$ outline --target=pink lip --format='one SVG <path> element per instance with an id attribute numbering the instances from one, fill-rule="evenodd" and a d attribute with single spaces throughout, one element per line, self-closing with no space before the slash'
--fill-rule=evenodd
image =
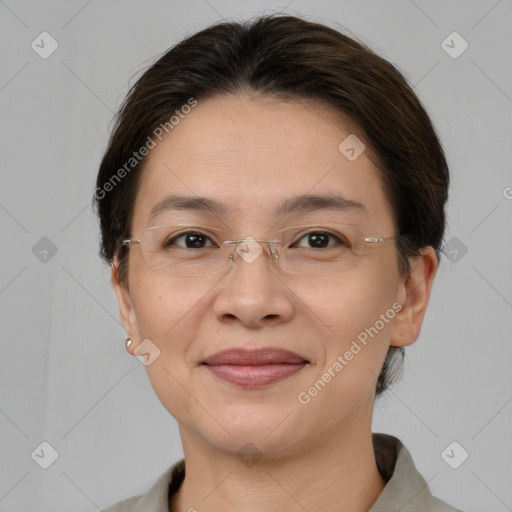
<path id="1" fill-rule="evenodd" d="M 258 387 L 276 382 L 293 375 L 305 366 L 309 362 L 301 356 L 287 350 L 270 348 L 256 350 L 242 349 L 228 349 L 217 353 L 207 358 L 202 364 L 218 377 L 233 384 L 243 387 Z"/>
<path id="2" fill-rule="evenodd" d="M 212 366 L 206 365 L 204 366 L 218 377 L 233 384 L 243 387 L 257 387 L 277 382 L 294 374 L 305 366 L 306 362 L 299 364 L 288 364 L 250 365 L 222 365 Z"/>
<path id="3" fill-rule="evenodd" d="M 215 353 L 204 360 L 202 364 L 213 365 L 263 365 L 284 363 L 291 364 L 299 364 L 305 362 L 309 362 L 305 358 L 295 353 L 282 349 L 268 347 L 260 349 L 248 349 L 244 348 L 228 349 Z"/>

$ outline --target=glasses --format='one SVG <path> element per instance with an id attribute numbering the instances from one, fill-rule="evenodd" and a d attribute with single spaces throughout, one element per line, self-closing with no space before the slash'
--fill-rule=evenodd
<path id="1" fill-rule="evenodd" d="M 152 227 L 145 229 L 138 239 L 123 240 L 122 246 L 140 245 L 142 259 L 150 270 L 163 274 L 182 276 L 203 276 L 217 273 L 231 268 L 238 258 L 248 264 L 254 263 L 264 252 L 270 261 L 285 273 L 309 276 L 321 276 L 338 274 L 356 266 L 366 258 L 374 248 L 397 238 L 393 236 L 379 237 L 365 237 L 362 232 L 351 226 L 336 225 L 336 229 L 327 229 L 312 225 L 288 227 L 277 231 L 278 237 L 272 240 L 259 240 L 249 237 L 239 240 L 229 240 L 231 234 L 219 228 L 184 225 Z"/>

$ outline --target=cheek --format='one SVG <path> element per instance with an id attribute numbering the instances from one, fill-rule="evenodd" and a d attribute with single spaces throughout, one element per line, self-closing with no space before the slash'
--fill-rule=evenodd
<path id="1" fill-rule="evenodd" d="M 395 300 L 399 282 L 398 268 L 391 250 L 382 259 L 374 258 L 357 268 L 338 276 L 333 276 L 320 283 L 313 281 L 293 284 L 292 289 L 314 315 L 329 327 L 333 338 L 338 338 L 342 340 L 355 335 L 365 328 L 373 324 L 391 307 Z"/>
<path id="2" fill-rule="evenodd" d="M 158 346 L 164 355 L 169 352 L 177 352 L 183 349 L 187 339 L 183 331 L 185 327 L 189 325 L 189 318 L 194 315 L 194 309 L 198 309 L 205 294 L 205 285 L 198 280 L 186 279 L 158 274 L 141 269 L 132 280 L 132 294 L 140 339 L 149 338 Z"/>
<path id="3" fill-rule="evenodd" d="M 189 360 L 190 348 L 198 334 L 202 303 L 201 299 L 205 298 L 205 285 L 193 280 L 179 282 L 178 278 L 146 272 L 141 274 L 133 285 L 134 307 L 141 341 L 148 338 L 156 345 L 158 356 L 145 368 L 152 387 L 163 406 L 176 418 L 185 418 L 192 413 L 190 395 L 184 391 L 183 384 L 189 381 L 191 366 Z"/>
<path id="4" fill-rule="evenodd" d="M 320 289 L 321 293 L 312 296 L 308 304 L 322 322 L 329 326 L 330 335 L 317 340 L 323 347 L 324 358 L 318 365 L 314 377 L 302 391 L 311 399 L 309 415 L 318 414 L 324 416 L 325 410 L 329 410 L 331 417 L 326 423 L 335 426 L 345 417 L 353 416 L 360 407 L 365 407 L 373 398 L 377 380 L 389 346 L 389 337 L 395 312 L 392 306 L 394 302 L 398 276 L 390 266 L 381 261 L 373 265 L 365 266 L 364 272 L 353 272 Z"/>
<path id="5" fill-rule="evenodd" d="M 347 392 L 360 396 L 372 393 L 389 346 L 389 338 L 395 313 L 392 306 L 395 301 L 398 279 L 398 269 L 393 263 L 394 254 L 389 250 L 389 254 L 380 259 L 376 258 L 363 267 L 334 278 L 324 286 L 311 286 L 309 295 L 306 288 L 297 289 L 297 293 L 304 301 L 319 327 L 328 326 L 321 329 L 322 337 L 316 341 L 322 346 L 323 356 L 317 371 L 319 379 L 327 370 L 341 378 L 336 378 L 332 390 L 343 395 Z M 332 368 L 337 361 L 337 367 Z M 329 398 L 327 393 L 324 398 Z"/>

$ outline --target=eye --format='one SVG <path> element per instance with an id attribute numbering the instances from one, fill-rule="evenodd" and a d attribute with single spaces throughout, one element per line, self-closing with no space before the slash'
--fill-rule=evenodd
<path id="1" fill-rule="evenodd" d="M 338 244 L 345 247 L 350 247 L 347 241 L 340 237 L 329 232 L 320 230 L 318 231 L 312 231 L 302 236 L 299 240 L 296 245 L 299 247 L 303 247 L 320 249 L 332 246 Z M 301 242 L 304 241 L 305 245 Z"/>
<path id="2" fill-rule="evenodd" d="M 198 249 L 206 247 L 212 247 L 213 244 L 210 238 L 206 235 L 200 232 L 196 231 L 188 231 L 171 237 L 164 242 L 163 247 L 167 248 L 174 245 L 192 249 Z"/>

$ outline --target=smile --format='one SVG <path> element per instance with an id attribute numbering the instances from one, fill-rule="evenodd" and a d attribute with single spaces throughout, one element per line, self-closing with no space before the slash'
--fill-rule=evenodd
<path id="1" fill-rule="evenodd" d="M 223 350 L 208 357 L 201 364 L 217 377 L 232 384 L 243 387 L 258 387 L 271 384 L 292 376 L 309 363 L 303 356 L 280 348 L 268 347 L 259 349 L 236 348 Z"/>
<path id="2" fill-rule="evenodd" d="M 228 364 L 216 365 L 203 365 L 216 376 L 221 379 L 236 385 L 243 387 L 257 387 L 271 384 L 292 376 L 306 366 L 307 362 L 300 363 L 283 363 L 256 365 L 232 365 Z"/>

